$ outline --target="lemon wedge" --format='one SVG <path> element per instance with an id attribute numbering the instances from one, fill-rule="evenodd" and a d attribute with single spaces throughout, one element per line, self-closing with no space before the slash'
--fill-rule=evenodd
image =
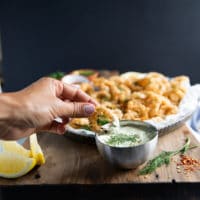
<path id="1" fill-rule="evenodd" d="M 25 148 L 16 141 L 8 141 L 0 140 L 0 146 L 1 152 L 13 152 L 18 154 L 21 155 L 28 157 L 30 157 L 31 153 L 30 150 L 29 150 Z"/>
<path id="2" fill-rule="evenodd" d="M 22 176 L 26 174 L 34 168 L 36 164 L 36 159 L 34 158 L 30 158 L 20 154 L 12 152 L 4 152 L 0 153 L 0 176 L 6 178 L 17 178 Z"/>
<path id="3" fill-rule="evenodd" d="M 37 135 L 34 133 L 33 135 L 29 136 L 30 149 L 25 148 L 16 141 L 12 141 L 0 140 L 0 177 L 7 178 L 17 178 L 22 176 L 26 174 L 32 170 L 36 165 L 41 165 L 45 163 L 45 160 L 43 152 L 39 144 L 38 145 Z"/>
<path id="4" fill-rule="evenodd" d="M 31 154 L 31 157 L 35 158 L 38 165 L 41 165 L 45 163 L 45 159 L 44 154 L 38 142 L 36 133 L 33 134 L 29 137 Z"/>
<path id="5" fill-rule="evenodd" d="M 22 176 L 26 174 L 30 171 L 37 165 L 41 165 L 45 163 L 45 158 L 42 150 L 39 144 L 37 139 L 37 135 L 35 133 L 30 136 L 29 135 L 30 150 L 25 148 L 16 141 L 10 141 L 0 140 L 0 177 L 9 178 L 17 178 Z"/>

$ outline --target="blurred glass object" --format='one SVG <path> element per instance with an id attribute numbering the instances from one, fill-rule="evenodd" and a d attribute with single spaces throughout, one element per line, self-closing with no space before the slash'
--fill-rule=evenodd
<path id="1" fill-rule="evenodd" d="M 200 134 L 200 107 L 199 105 L 192 117 L 190 121 L 190 125 L 192 129 L 196 132 Z"/>

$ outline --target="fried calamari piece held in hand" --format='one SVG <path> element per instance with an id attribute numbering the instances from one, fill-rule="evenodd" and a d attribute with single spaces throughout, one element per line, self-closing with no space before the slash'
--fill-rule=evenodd
<path id="1" fill-rule="evenodd" d="M 100 105 L 96 107 L 95 112 L 91 115 L 90 115 L 88 119 L 89 119 L 89 121 L 90 129 L 95 132 L 101 132 L 102 130 L 102 126 L 108 123 L 115 121 L 119 120 L 118 119 L 114 113 L 109 109 L 101 105 Z"/>

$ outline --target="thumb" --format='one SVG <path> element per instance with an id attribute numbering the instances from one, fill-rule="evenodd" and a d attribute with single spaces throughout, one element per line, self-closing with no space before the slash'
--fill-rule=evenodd
<path id="1" fill-rule="evenodd" d="M 87 117 L 91 115 L 95 110 L 95 106 L 94 105 L 90 103 L 76 102 L 64 102 L 63 101 L 64 105 L 62 109 L 62 116 L 69 117 Z"/>

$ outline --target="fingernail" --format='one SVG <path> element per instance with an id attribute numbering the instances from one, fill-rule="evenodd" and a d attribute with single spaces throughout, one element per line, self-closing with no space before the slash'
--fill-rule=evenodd
<path id="1" fill-rule="evenodd" d="M 80 87 L 80 85 L 76 84 L 71 84 L 72 87 L 79 89 Z"/>
<path id="2" fill-rule="evenodd" d="M 85 105 L 84 108 L 84 112 L 87 114 L 92 114 L 94 111 L 94 106 L 92 105 Z"/>

